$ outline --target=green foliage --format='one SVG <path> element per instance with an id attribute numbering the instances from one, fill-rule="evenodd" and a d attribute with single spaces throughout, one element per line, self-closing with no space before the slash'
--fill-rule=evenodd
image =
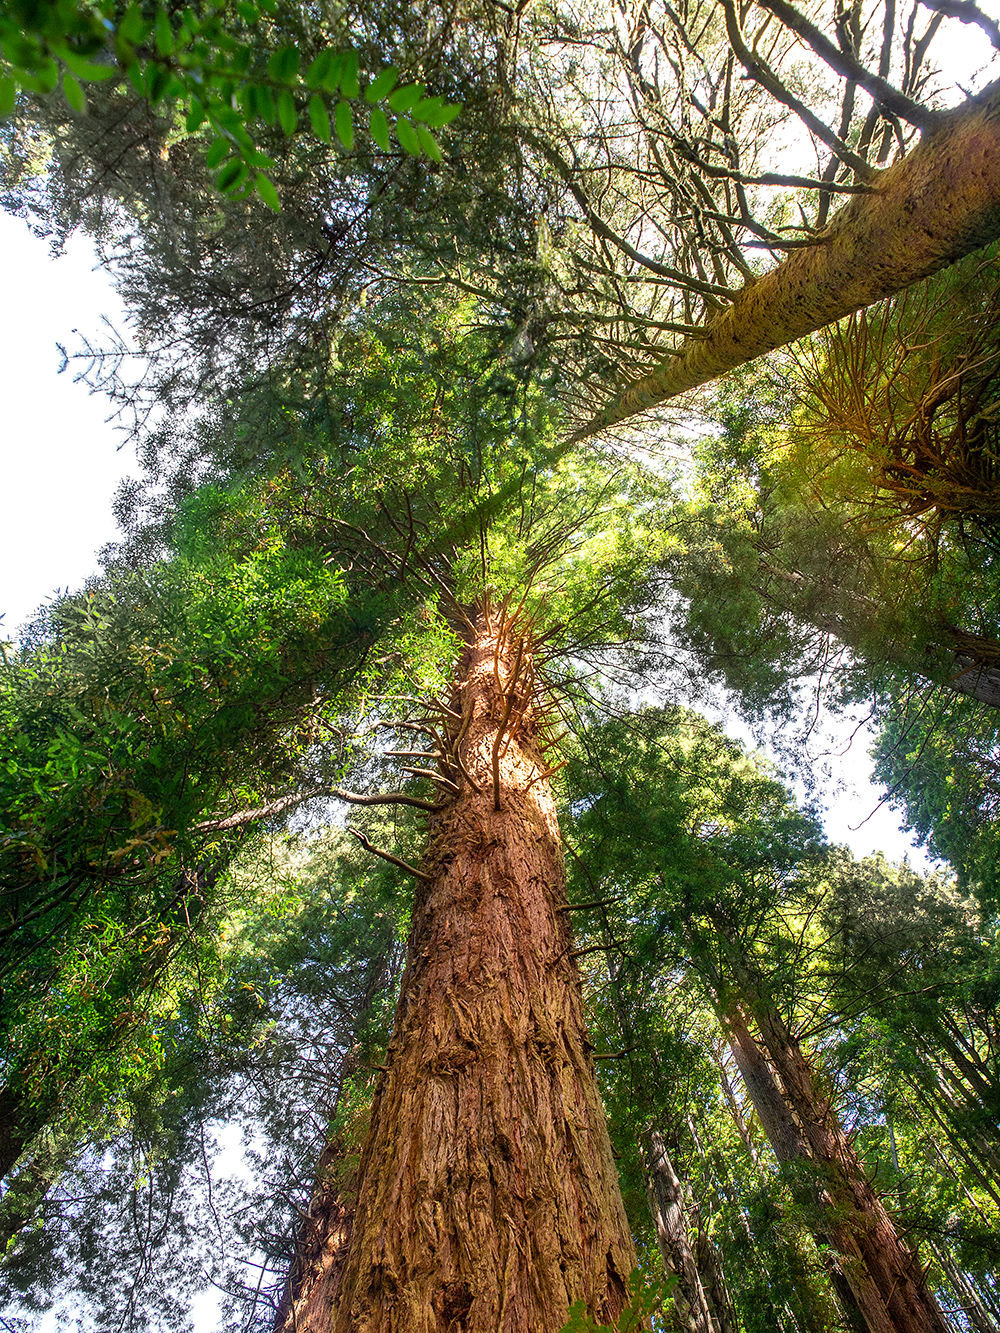
<path id="1" fill-rule="evenodd" d="M 655 1276 L 636 1267 L 628 1279 L 629 1301 L 612 1325 L 599 1323 L 587 1313 L 586 1302 L 578 1301 L 570 1307 L 569 1318 L 559 1333 L 639 1333 L 650 1326 L 649 1320 L 654 1318 L 654 1328 L 663 1326 L 655 1318 L 664 1314 L 665 1303 L 677 1281 L 676 1276 Z"/>
<path id="2" fill-rule="evenodd" d="M 287 1272 L 287 1249 L 302 1208 L 307 1208 L 315 1164 L 329 1127 L 341 1135 L 348 1121 L 360 1119 L 371 1098 L 373 1067 L 383 1058 L 403 956 L 408 886 L 399 872 L 370 860 L 340 833 L 256 840 L 227 874 L 212 937 L 203 939 L 190 967 L 176 977 L 174 1008 L 160 1011 L 156 1027 L 162 1057 L 146 1078 L 123 1088 L 116 1102 L 68 1126 L 71 1152 L 37 1192 L 45 1156 L 35 1152 L 13 1184 L 35 1192 L 33 1218 L 0 1272 L 0 1298 L 7 1309 L 17 1300 L 61 1318 L 90 1318 L 96 1325 L 134 1330 L 183 1327 L 189 1301 L 205 1273 L 234 1294 L 232 1320 L 256 1327 L 262 1312 L 254 1303 L 277 1296 Z M 228 1177 L 215 1158 L 215 1138 L 223 1125 L 244 1143 L 250 1176 Z M 247 1262 L 265 1264 L 265 1279 L 243 1291 Z M 375 818 L 367 826 L 376 839 L 387 835 Z M 7 1223 L 10 1195 L 4 1194 L 0 1227 Z"/>
<path id="3" fill-rule="evenodd" d="M 183 123 L 183 133 L 207 141 L 206 161 L 222 194 L 241 199 L 256 191 L 272 211 L 281 208 L 270 174 L 276 163 L 258 145 L 255 123 L 278 124 L 289 138 L 300 130 L 306 106 L 313 133 L 322 143 L 330 144 L 328 104 L 334 106 L 338 138 L 347 153 L 353 148 L 355 107 L 377 117 L 372 134 L 381 145 L 388 125 L 386 107 L 396 113 L 395 130 L 407 152 L 441 161 L 441 150 L 431 132 L 452 122 L 462 108 L 437 97 L 425 97 L 422 83 L 392 92 L 400 74 L 392 67 L 380 71 L 362 91 L 356 50 L 320 49 L 302 73 L 298 45 L 281 42 L 284 15 L 277 0 L 250 0 L 178 10 L 171 6 L 131 4 L 124 10 L 112 0 L 84 4 L 76 0 L 58 0 L 44 4 L 24 3 L 8 6 L 0 16 L 0 116 L 13 112 L 19 87 L 35 94 L 50 94 L 60 80 L 65 99 L 76 114 L 87 114 L 87 96 L 81 83 L 125 80 L 153 108 Z"/>

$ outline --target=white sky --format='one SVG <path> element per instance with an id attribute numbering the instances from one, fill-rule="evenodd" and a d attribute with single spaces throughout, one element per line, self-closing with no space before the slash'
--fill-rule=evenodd
<path id="1" fill-rule="evenodd" d="M 111 498 L 120 478 L 134 468 L 134 458 L 118 448 L 119 434 L 105 421 L 110 405 L 73 382 L 72 367 L 60 376 L 57 340 L 70 350 L 77 341 L 73 329 L 98 335 L 102 313 L 121 323 L 122 309 L 103 272 L 93 272 L 95 261 L 89 240 L 74 237 L 64 258 L 50 260 L 48 244 L 32 235 L 25 222 L 0 213 L 0 288 L 4 317 L 0 322 L 0 395 L 4 406 L 0 427 L 0 580 L 0 637 L 11 638 L 36 607 L 60 588 L 77 586 L 96 569 L 95 551 L 118 534 L 111 513 Z"/>

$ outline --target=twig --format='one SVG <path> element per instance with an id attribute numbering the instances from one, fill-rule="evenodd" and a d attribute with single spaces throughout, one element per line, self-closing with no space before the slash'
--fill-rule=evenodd
<path id="1" fill-rule="evenodd" d="M 347 826 L 347 831 L 353 835 L 362 845 L 365 849 L 415 877 L 429 883 L 432 877 L 399 858 L 373 845 L 366 835 L 350 826 Z"/>
<path id="2" fill-rule="evenodd" d="M 524 790 L 527 791 L 530 787 L 536 783 L 549 778 L 553 776 L 568 764 L 570 760 L 564 760 L 547 770 L 538 774 L 527 783 Z"/>
<path id="3" fill-rule="evenodd" d="M 431 770 L 419 768 L 404 767 L 403 771 L 418 777 L 426 778 L 445 787 L 455 794 L 459 794 L 459 787 L 454 781 L 441 774 L 436 773 Z"/>
<path id="4" fill-rule="evenodd" d="M 619 895 L 615 897 L 588 901 L 581 903 L 573 903 L 567 904 L 557 909 L 559 912 L 566 911 L 583 910 L 607 905 L 622 900 L 625 895 Z"/>

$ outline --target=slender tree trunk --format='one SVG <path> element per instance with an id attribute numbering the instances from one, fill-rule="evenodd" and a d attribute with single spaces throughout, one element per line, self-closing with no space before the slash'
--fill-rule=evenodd
<path id="1" fill-rule="evenodd" d="M 720 1017 L 738 1067 L 764 1132 L 780 1165 L 810 1160 L 811 1156 L 808 1140 L 792 1112 L 768 1062 L 762 1053 L 737 1004 L 731 1004 L 720 1011 Z M 817 1237 L 820 1242 L 830 1242 L 837 1256 L 829 1255 L 827 1266 L 830 1279 L 853 1333 L 892 1333 L 892 1326 L 875 1294 L 857 1291 L 844 1267 L 860 1270 L 860 1255 L 845 1235 L 838 1241 L 825 1226 Z M 828 1206 L 830 1201 L 817 1183 L 820 1207 Z"/>
<path id="2" fill-rule="evenodd" d="M 801 1333 L 841 1333 L 842 1326 L 835 1316 L 831 1317 L 830 1308 L 834 1303 L 821 1297 L 798 1236 L 789 1236 L 784 1248 L 784 1262 L 800 1276 L 796 1283 L 795 1307 L 786 1299 L 783 1306 L 772 1306 L 777 1330 L 793 1329 Z M 771 1252 L 762 1258 L 758 1237 L 750 1225 L 745 1212 L 745 1183 L 737 1184 L 729 1159 L 716 1145 L 708 1151 L 718 1198 L 727 1205 L 747 1247 L 746 1256 L 755 1272 L 754 1281 L 759 1277 L 767 1285 L 770 1277 Z M 738 1333 L 738 1322 L 723 1281 L 720 1289 L 711 1275 L 712 1265 L 701 1261 L 701 1246 L 699 1241 L 699 1264 L 706 1289 L 713 1304 L 713 1316 L 718 1319 L 722 1333 Z M 697 1151 L 706 1156 L 693 1120 L 688 1116 L 688 1127 Z M 730 1098 L 730 1109 L 735 1109 L 735 1100 Z"/>
<path id="3" fill-rule="evenodd" d="M 966 1315 L 973 1329 L 980 1333 L 1000 1333 L 997 1325 L 973 1286 L 948 1252 L 946 1246 L 932 1244 L 931 1247 Z"/>
<path id="4" fill-rule="evenodd" d="M 700 337 L 683 343 L 648 374 L 627 386 L 575 436 L 581 439 L 721 375 L 927 277 L 1000 236 L 1000 83 L 995 83 L 958 108 L 942 114 L 940 125 L 896 165 L 875 174 L 870 193 L 854 195 L 812 246 L 796 250 L 776 268 L 740 291 L 730 306 L 706 325 Z"/>
<path id="5" fill-rule="evenodd" d="M 678 1321 L 687 1333 L 719 1333 L 714 1326 L 689 1235 L 685 1211 L 683 1186 L 674 1169 L 661 1133 L 655 1128 L 650 1130 L 645 1148 L 647 1172 L 647 1193 L 664 1268 L 668 1275 L 675 1274 L 678 1280 L 673 1292 Z"/>
<path id="6" fill-rule="evenodd" d="M 357 1211 L 338 1291 L 318 1297 L 315 1327 L 345 1333 L 559 1333 L 571 1303 L 582 1299 L 601 1322 L 611 1322 L 623 1307 L 634 1255 L 584 1027 L 579 977 L 571 954 L 560 835 L 538 743 L 529 647 L 483 614 L 468 640 L 452 695 L 448 779 L 455 787 L 433 815 L 414 908 L 407 965 L 385 1072 L 377 1086 L 369 1135 L 360 1160 Z"/>
<path id="7" fill-rule="evenodd" d="M 726 1282 L 720 1253 L 710 1236 L 699 1223 L 695 1252 L 696 1261 L 711 1312 L 713 1327 L 720 1333 L 739 1333 L 739 1326 L 733 1302 Z"/>

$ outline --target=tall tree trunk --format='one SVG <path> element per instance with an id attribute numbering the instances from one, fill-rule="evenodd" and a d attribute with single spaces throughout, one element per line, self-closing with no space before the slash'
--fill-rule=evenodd
<path id="1" fill-rule="evenodd" d="M 810 1156 L 819 1169 L 829 1220 L 826 1228 L 832 1245 L 844 1256 L 844 1273 L 873 1333 L 891 1329 L 896 1333 L 951 1333 L 934 1295 L 928 1290 L 919 1256 L 902 1241 L 892 1220 L 868 1180 L 863 1166 L 840 1124 L 829 1097 L 818 1089 L 810 1066 L 769 997 L 758 988 L 751 998 L 754 1016 L 788 1102 L 809 1145 Z"/>
<path id="2" fill-rule="evenodd" d="M 963 105 L 941 115 L 940 124 L 901 161 L 874 176 L 871 192 L 853 196 L 811 246 L 796 250 L 773 270 L 750 284 L 694 338 L 683 343 L 648 374 L 625 387 L 574 438 L 583 438 L 741 366 L 936 272 L 1000 236 L 1000 83 L 995 83 Z"/>
<path id="3" fill-rule="evenodd" d="M 794 1305 L 788 1300 L 771 1308 L 777 1330 L 793 1329 L 798 1333 L 842 1333 L 842 1325 L 830 1309 L 832 1302 L 825 1299 L 820 1293 L 801 1245 L 801 1238 L 792 1234 L 783 1245 L 783 1263 L 797 1275 Z M 771 1269 L 771 1249 L 762 1258 L 759 1237 L 749 1223 L 745 1206 L 745 1182 L 736 1183 L 735 1173 L 729 1160 L 717 1145 L 703 1147 L 693 1120 L 688 1116 L 688 1127 L 697 1151 L 711 1162 L 713 1179 L 718 1198 L 726 1204 L 746 1246 L 742 1266 L 754 1269 L 752 1281 L 762 1279 L 765 1285 L 769 1284 Z M 712 1262 L 702 1262 L 699 1240 L 699 1267 L 722 1333 L 738 1333 L 738 1322 L 723 1280 L 719 1286 L 713 1276 Z M 730 1096 L 730 1111 L 737 1109 L 735 1099 Z M 759 1159 L 754 1155 L 753 1161 L 756 1168 Z"/>
<path id="4" fill-rule="evenodd" d="M 584 1026 L 579 978 L 571 953 L 560 832 L 538 742 L 529 646 L 484 613 L 470 632 L 452 695 L 449 780 L 457 787 L 433 813 L 415 901 L 407 965 L 385 1072 L 376 1090 L 370 1130 L 360 1161 L 358 1205 L 338 1292 L 324 1294 L 315 1327 L 344 1333 L 557 1333 L 577 1299 L 603 1323 L 615 1319 L 625 1303 L 634 1254 Z"/>
<path id="5" fill-rule="evenodd" d="M 720 1333 L 739 1333 L 739 1326 L 733 1302 L 726 1282 L 719 1250 L 708 1233 L 699 1222 L 695 1253 L 696 1260 L 711 1313 L 713 1326 Z"/>
<path id="6" fill-rule="evenodd" d="M 331 1310 L 337 1294 L 352 1234 L 356 1205 L 356 1176 L 340 1184 L 337 1179 L 337 1167 L 343 1155 L 343 1144 L 339 1138 L 328 1140 L 320 1157 L 315 1185 L 307 1214 L 301 1218 L 297 1228 L 294 1257 L 275 1317 L 274 1333 L 329 1333 Z"/>
<path id="7" fill-rule="evenodd" d="M 357 1172 L 343 1169 L 349 1148 L 337 1134 L 327 1141 L 321 1154 L 307 1212 L 301 1216 L 296 1231 L 294 1255 L 274 1320 L 274 1333 L 328 1333 L 330 1308 L 337 1293 L 352 1231 L 357 1199 Z M 358 1070 L 357 1040 L 377 996 L 384 992 L 397 974 L 394 956 L 386 953 L 370 961 L 366 984 L 358 998 L 353 1021 L 343 1035 L 345 1050 L 335 1077 L 336 1092 L 327 1110 L 332 1120 L 343 1094 L 345 1080 Z"/>
<path id="8" fill-rule="evenodd" d="M 679 1323 L 686 1333 L 719 1333 L 713 1324 L 709 1306 L 690 1239 L 685 1212 L 683 1186 L 674 1169 L 661 1133 L 655 1127 L 649 1131 L 645 1148 L 647 1175 L 647 1193 L 664 1268 L 668 1275 L 675 1274 L 678 1280 L 674 1290 L 674 1302 Z"/>

